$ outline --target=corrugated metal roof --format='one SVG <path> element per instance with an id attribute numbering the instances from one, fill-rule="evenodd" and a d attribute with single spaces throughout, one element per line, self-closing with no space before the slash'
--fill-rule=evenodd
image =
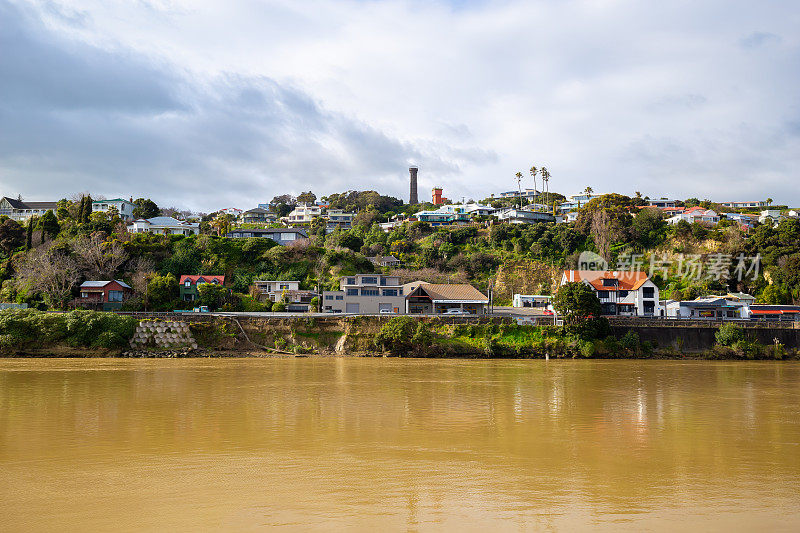
<path id="1" fill-rule="evenodd" d="M 423 284 L 417 288 L 427 293 L 433 300 L 464 301 L 484 301 L 488 303 L 488 297 L 471 285 L 467 284 Z"/>
<path id="2" fill-rule="evenodd" d="M 121 286 L 125 288 L 131 289 L 131 287 L 124 282 L 120 280 L 94 280 L 90 281 L 86 281 L 81 284 L 80 288 L 102 288 L 114 281 Z"/>

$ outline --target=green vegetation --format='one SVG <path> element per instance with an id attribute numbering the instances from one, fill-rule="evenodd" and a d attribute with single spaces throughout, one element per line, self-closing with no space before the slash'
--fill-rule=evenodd
<path id="1" fill-rule="evenodd" d="M 229 297 L 208 297 L 212 307 L 239 310 L 258 308 L 249 288 L 256 279 L 299 280 L 303 289 L 335 289 L 340 276 L 379 270 L 366 257 L 392 254 L 401 261 L 403 267 L 379 269 L 399 275 L 404 283 L 418 278 L 437 283 L 464 282 L 486 291 L 491 283 L 496 304 L 508 305 L 514 292 L 554 294 L 561 269 L 573 267 L 581 250 L 603 253 L 613 268 L 630 267 L 635 255 L 638 268 L 649 271 L 651 261 L 671 263 L 672 268 L 655 268 L 653 278 L 664 298 L 688 299 L 731 291 L 750 292 L 762 303 L 800 303 L 800 221 L 792 219 L 757 226 L 750 234 L 737 225 L 721 224 L 715 227 L 684 223 L 668 226 L 659 210 L 643 207 L 644 198 L 612 194 L 595 198 L 580 209 L 576 224 L 478 224 L 462 227 L 433 227 L 423 222 L 408 221 L 386 233 L 377 224 L 395 214 L 409 214 L 421 206 L 405 206 L 400 200 L 371 191 L 349 191 L 324 197 L 331 208 L 358 212 L 353 228 L 326 233 L 325 224 L 318 220 L 308 228 L 310 239 L 283 247 L 268 239 L 228 239 L 220 236 L 234 223 L 232 217 L 211 214 L 203 218 L 202 235 L 186 237 L 128 233 L 117 213 L 91 212 L 90 196 L 58 201 L 58 209 L 25 226 L 0 216 L 0 299 L 39 308 L 65 309 L 77 295 L 80 282 L 91 279 L 121 279 L 133 287 L 137 296 L 125 304 L 127 310 L 165 311 L 186 307 L 178 298 L 176 280 L 183 274 L 225 274 Z M 761 256 L 759 268 L 738 279 L 735 260 L 727 269 L 727 277 L 687 276 L 678 270 L 685 257 L 702 256 Z M 271 209 L 276 215 L 285 214 L 300 200 L 310 200 L 317 195 L 307 190 L 296 199 L 288 195 L 275 196 Z M 136 199 L 137 216 L 153 216 L 161 211 L 150 199 Z M 583 310 L 584 317 L 594 312 Z"/>
<path id="2" fill-rule="evenodd" d="M 7 356 L 23 350 L 30 349 L 43 349 L 59 345 L 90 348 L 119 349 L 126 347 L 136 330 L 138 320 L 130 317 L 101 312 L 77 310 L 66 313 L 49 313 L 33 310 L 7 310 L 0 313 L 0 348 Z"/>
<path id="3" fill-rule="evenodd" d="M 568 324 L 579 324 L 600 316 L 601 310 L 601 304 L 594 291 L 585 284 L 581 282 L 568 282 L 559 288 L 553 300 L 553 306 L 556 310 L 564 319 Z"/>

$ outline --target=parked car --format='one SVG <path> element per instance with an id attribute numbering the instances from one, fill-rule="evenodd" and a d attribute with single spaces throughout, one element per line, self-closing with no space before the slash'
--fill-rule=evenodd
<path id="1" fill-rule="evenodd" d="M 447 310 L 442 314 L 447 315 L 468 315 L 472 314 L 465 310 L 458 308 L 452 308 Z"/>
<path id="2" fill-rule="evenodd" d="M 209 310 L 208 306 L 201 306 L 199 307 L 195 307 L 193 310 L 193 312 L 209 312 Z"/>
<path id="3" fill-rule="evenodd" d="M 382 315 L 387 314 L 397 314 L 391 309 L 381 309 L 378 313 Z"/>

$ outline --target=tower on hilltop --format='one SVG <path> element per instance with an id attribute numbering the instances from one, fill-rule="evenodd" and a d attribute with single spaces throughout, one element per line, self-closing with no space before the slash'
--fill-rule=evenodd
<path id="1" fill-rule="evenodd" d="M 417 180 L 418 166 L 410 166 L 409 170 L 410 174 L 410 193 L 409 204 L 414 205 L 419 203 L 418 196 Z"/>

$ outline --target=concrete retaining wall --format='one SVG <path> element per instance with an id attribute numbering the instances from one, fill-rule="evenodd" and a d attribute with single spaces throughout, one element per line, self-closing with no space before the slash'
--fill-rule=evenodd
<path id="1" fill-rule="evenodd" d="M 152 346 L 161 349 L 169 349 L 186 348 L 197 349 L 198 345 L 192 335 L 186 322 L 172 321 L 159 321 L 145 320 L 140 322 L 134 335 L 130 342 L 132 348 L 141 348 Z"/>

